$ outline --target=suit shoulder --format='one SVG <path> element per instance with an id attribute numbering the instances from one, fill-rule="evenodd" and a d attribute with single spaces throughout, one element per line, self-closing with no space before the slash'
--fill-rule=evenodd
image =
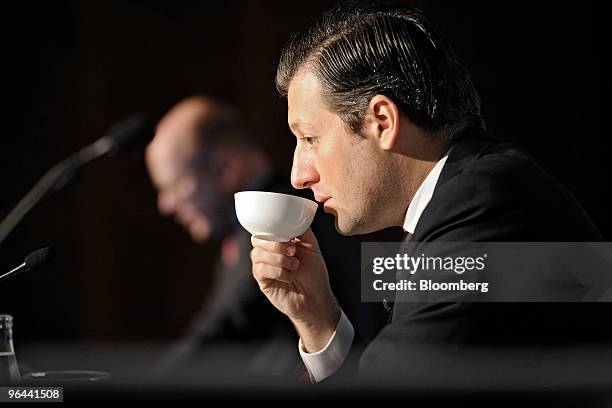
<path id="1" fill-rule="evenodd" d="M 465 165 L 460 172 L 440 186 L 440 190 L 448 190 L 446 194 L 451 194 L 456 197 L 462 197 L 468 202 L 477 202 L 481 205 L 498 203 L 508 205 L 513 203 L 518 204 L 528 198 L 529 193 L 551 183 L 552 178 L 547 174 L 535 163 L 533 159 L 522 150 L 510 143 L 503 142 L 488 149 Z"/>
<path id="2" fill-rule="evenodd" d="M 532 158 L 522 150 L 508 141 L 495 144 L 481 152 L 452 176 L 444 180 L 438 185 L 419 225 L 424 239 L 435 239 L 443 237 L 447 240 L 492 241 L 530 241 L 599 240 L 600 236 L 589 218 L 570 192 L 564 186 L 538 166 Z"/>

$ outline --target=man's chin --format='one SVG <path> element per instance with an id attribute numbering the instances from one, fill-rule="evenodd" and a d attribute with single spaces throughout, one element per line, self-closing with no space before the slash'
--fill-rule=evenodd
<path id="1" fill-rule="evenodd" d="M 348 236 L 358 235 L 359 234 L 356 230 L 356 225 L 351 222 L 347 222 L 344 216 L 339 215 L 334 211 L 335 228 L 341 235 Z"/>
<path id="2" fill-rule="evenodd" d="M 346 236 L 365 235 L 379 230 L 375 226 L 371 225 L 366 225 L 356 220 L 349 219 L 348 217 L 342 215 L 338 216 L 336 214 L 335 219 L 335 227 L 338 232 L 343 235 Z"/>

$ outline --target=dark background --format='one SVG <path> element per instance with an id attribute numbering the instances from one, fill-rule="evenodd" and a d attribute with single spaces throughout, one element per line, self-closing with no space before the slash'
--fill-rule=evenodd
<path id="1" fill-rule="evenodd" d="M 101 136 L 110 124 L 134 112 L 154 113 L 187 95 L 199 92 L 211 93 L 242 106 L 256 135 L 288 175 L 294 139 L 287 130 L 285 101 L 277 97 L 273 81 L 277 59 L 286 38 L 335 2 L 229 1 L 220 2 L 119 0 L 111 1 L 22 2 L 2 5 L 2 32 L 0 160 L 0 212 L 5 215 L 51 165 Z M 208 274 L 217 245 L 195 245 L 173 221 L 157 215 L 154 191 L 146 174 L 142 151 L 113 159 L 103 159 L 86 168 L 75 183 L 38 206 L 0 247 L 0 274 L 21 262 L 23 255 L 40 246 L 55 245 L 58 258 L 44 270 L 23 275 L 0 285 L 0 313 L 14 314 L 16 340 L 164 340 L 176 338 L 203 301 L 211 282 Z M 582 1 L 549 2 L 417 1 L 446 36 L 470 71 L 482 98 L 485 121 L 492 132 L 519 142 L 549 171 L 574 193 L 609 241 L 612 236 L 612 200 L 608 197 L 610 168 L 606 143 L 610 91 L 609 38 L 603 5 Z"/>

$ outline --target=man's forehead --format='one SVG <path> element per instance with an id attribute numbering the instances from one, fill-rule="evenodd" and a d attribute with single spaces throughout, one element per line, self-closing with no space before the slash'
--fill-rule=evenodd
<path id="1" fill-rule="evenodd" d="M 188 169 L 188 165 L 193 156 L 193 152 L 183 146 L 178 146 L 170 144 L 152 145 L 147 154 L 147 164 L 154 183 L 161 188 L 169 187 L 176 183 L 179 178 L 185 174 Z"/>
<path id="2" fill-rule="evenodd" d="M 288 122 L 291 129 L 307 130 L 316 127 L 321 114 L 324 113 L 330 113 L 325 109 L 321 95 L 321 89 L 319 81 L 314 74 L 309 71 L 304 70 L 300 70 L 291 81 L 288 90 Z"/>

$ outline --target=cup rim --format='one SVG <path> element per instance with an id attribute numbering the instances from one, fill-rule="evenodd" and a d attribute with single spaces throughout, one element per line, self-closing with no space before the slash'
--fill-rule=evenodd
<path id="1" fill-rule="evenodd" d="M 310 206 L 314 206 L 315 211 L 318 206 L 317 202 L 309 199 L 291 194 L 281 193 L 268 191 L 254 190 L 247 190 L 234 193 L 234 197 L 236 198 L 240 195 L 246 195 L 242 193 L 261 195 L 269 195 L 284 196 L 299 200 L 305 204 Z"/>

